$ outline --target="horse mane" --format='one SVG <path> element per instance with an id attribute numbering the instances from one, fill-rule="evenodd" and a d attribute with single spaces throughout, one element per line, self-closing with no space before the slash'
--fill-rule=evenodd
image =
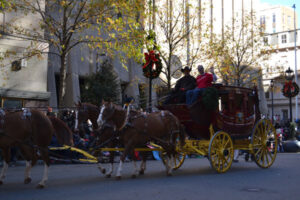
<path id="1" fill-rule="evenodd" d="M 65 145 L 72 146 L 74 145 L 73 140 L 73 134 L 69 127 L 67 126 L 65 122 L 58 118 L 53 116 L 49 116 L 49 118 L 52 123 L 52 125 L 54 129 L 54 133 L 57 139 L 59 144 L 61 145 Z"/>

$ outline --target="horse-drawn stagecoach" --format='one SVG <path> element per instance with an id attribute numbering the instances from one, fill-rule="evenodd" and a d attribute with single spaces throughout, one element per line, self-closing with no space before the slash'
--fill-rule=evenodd
<path id="1" fill-rule="evenodd" d="M 179 140 L 175 140 L 176 151 L 174 161 L 172 164 L 172 169 L 178 169 L 183 163 L 187 154 L 196 154 L 204 156 L 208 158 L 213 169 L 220 173 L 226 172 L 230 167 L 232 163 L 234 154 L 234 150 L 244 150 L 252 154 L 257 165 L 263 168 L 267 168 L 271 166 L 275 160 L 277 152 L 277 136 L 274 128 L 270 121 L 266 119 L 262 119 L 259 107 L 259 100 L 256 88 L 252 89 L 248 88 L 229 86 L 224 86 L 220 84 L 214 84 L 211 89 L 216 93 L 215 97 L 210 99 L 205 96 L 205 93 L 199 98 L 197 102 L 190 106 L 183 104 L 173 104 L 158 106 L 160 110 L 168 111 L 177 117 L 180 123 L 184 126 L 187 137 L 185 138 L 184 145 L 180 145 Z M 146 148 L 140 148 L 135 150 L 144 151 L 149 151 L 156 150 L 161 151 L 161 155 L 163 159 L 166 152 L 163 147 L 154 143 L 150 144 L 157 148 L 152 149 Z M 125 150 L 118 148 L 99 148 L 98 150 L 114 151 L 115 150 Z M 206 101 L 216 101 L 214 108 L 211 103 Z"/>
<path id="2" fill-rule="evenodd" d="M 207 99 L 204 94 L 197 102 L 190 106 L 183 104 L 174 104 L 159 106 L 160 112 L 147 114 L 136 112 L 131 113 L 129 107 L 125 110 L 111 103 L 104 103 L 100 109 L 96 106 L 89 104 L 80 104 L 76 113 L 76 126 L 80 127 L 81 122 L 90 119 L 93 124 L 93 128 L 97 129 L 97 116 L 100 123 L 101 137 L 108 133 L 109 137 L 99 142 L 88 152 L 66 145 L 62 147 L 55 147 L 51 150 L 68 150 L 75 151 L 81 154 L 85 157 L 84 161 L 96 163 L 100 160 L 90 152 L 109 151 L 124 151 L 118 170 L 117 176 L 121 177 L 122 162 L 127 154 L 135 151 L 160 151 L 169 175 L 171 169 L 177 169 L 182 165 L 187 154 L 196 154 L 205 156 L 208 158 L 213 169 L 220 173 L 226 172 L 230 167 L 233 160 L 234 150 L 239 149 L 249 151 L 252 155 L 257 165 L 263 168 L 267 168 L 271 166 L 275 160 L 277 151 L 277 136 L 274 128 L 269 120 L 261 118 L 258 95 L 256 89 L 228 86 L 224 86 L 216 83 L 212 88 L 217 94 L 214 99 Z M 46 154 L 44 147 L 46 143 L 33 143 L 29 146 L 19 141 L 23 138 L 15 138 L 15 131 L 6 130 L 9 114 L 6 115 L 3 111 L 0 113 L 1 123 L 1 132 L 2 136 L 1 141 L 8 140 L 12 143 L 19 143 L 25 148 L 29 147 L 34 148 L 38 147 Z M 41 124 L 41 118 L 48 127 L 50 122 L 40 114 L 38 114 L 39 117 L 36 123 L 36 132 L 45 130 L 45 126 Z M 118 140 L 119 136 L 123 137 L 124 148 L 115 148 L 113 141 Z M 151 146 L 154 148 L 136 148 L 138 144 L 145 144 L 152 140 Z M 29 171 L 31 167 L 29 162 L 26 171 L 25 182 L 30 182 Z M 22 126 L 27 126 L 25 122 L 34 123 L 33 119 L 25 118 L 25 120 L 19 120 Z M 7 166 L 1 171 L 0 184 L 5 175 Z M 47 170 L 40 185 L 44 186 L 47 179 Z M 215 107 L 208 106 L 209 101 L 215 101 Z M 171 154 L 175 158 L 170 166 L 169 158 Z M 144 173 L 145 165 L 143 161 L 140 173 Z M 24 119 L 23 114 L 18 114 L 19 118 Z M 112 172 L 112 166 L 107 175 L 110 176 Z M 12 130 L 14 126 L 13 120 L 10 126 Z M 183 135 L 183 126 L 187 135 Z M 28 140 L 33 136 L 28 135 Z M 45 158 L 48 166 L 49 161 Z M 28 161 L 32 157 L 28 156 Z M 104 168 L 100 168 L 103 173 Z M 51 135 L 50 132 L 45 135 Z M 51 130 L 50 126 L 47 130 Z"/>

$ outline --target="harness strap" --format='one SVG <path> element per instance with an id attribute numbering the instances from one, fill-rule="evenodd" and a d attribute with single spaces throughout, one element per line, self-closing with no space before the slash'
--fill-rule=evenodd
<path id="1" fill-rule="evenodd" d="M 120 131 L 127 125 L 128 121 L 128 119 L 130 111 L 130 103 L 127 107 L 126 115 L 123 123 L 119 129 L 117 130 Z"/>

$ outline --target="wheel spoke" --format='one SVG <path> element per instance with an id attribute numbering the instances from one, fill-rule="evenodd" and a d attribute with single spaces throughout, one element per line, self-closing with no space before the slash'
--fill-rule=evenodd
<path id="1" fill-rule="evenodd" d="M 268 166 L 269 162 L 268 153 L 266 153 L 270 151 L 266 150 L 265 156 L 266 158 L 266 162 Z"/>
<path id="2" fill-rule="evenodd" d="M 272 161 L 273 161 L 273 157 L 274 157 L 271 152 L 267 151 L 267 154 L 270 156 L 271 160 Z"/>
<path id="3" fill-rule="evenodd" d="M 261 152 L 262 148 L 263 147 L 259 148 L 255 153 L 255 157 L 256 156 Z"/>

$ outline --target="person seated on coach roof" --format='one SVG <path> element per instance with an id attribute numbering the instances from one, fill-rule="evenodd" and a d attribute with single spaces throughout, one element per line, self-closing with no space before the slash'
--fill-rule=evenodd
<path id="1" fill-rule="evenodd" d="M 190 69 L 187 65 L 185 68 L 181 69 L 181 72 L 184 73 L 184 76 L 177 81 L 175 87 L 167 99 L 164 103 L 166 104 L 175 103 L 184 103 L 186 100 L 186 91 L 193 89 L 196 87 L 196 79 L 192 76 L 190 75 L 191 67 Z"/>
<path id="2" fill-rule="evenodd" d="M 204 72 L 204 68 L 201 64 L 200 66 L 199 64 L 198 69 L 199 74 L 196 79 L 197 83 L 197 87 L 194 89 L 187 91 L 186 96 L 186 104 L 189 105 L 193 104 L 198 98 L 199 95 L 203 95 L 202 94 L 205 90 L 207 87 L 211 87 L 212 86 L 212 82 L 214 82 L 217 80 L 217 76 L 214 73 L 214 68 L 212 67 L 210 68 L 210 72 L 212 73 L 206 73 Z"/>

